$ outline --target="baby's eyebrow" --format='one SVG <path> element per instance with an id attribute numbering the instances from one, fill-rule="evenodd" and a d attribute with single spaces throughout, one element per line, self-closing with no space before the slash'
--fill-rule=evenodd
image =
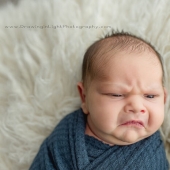
<path id="1" fill-rule="evenodd" d="M 149 90 L 153 90 L 162 89 L 163 86 L 158 84 L 153 84 L 149 86 L 145 89 Z"/>
<path id="2" fill-rule="evenodd" d="M 133 87 L 125 83 L 117 83 L 105 82 L 101 82 L 100 87 L 103 88 L 109 87 L 112 88 L 113 87 L 119 89 L 127 90 L 127 91 L 131 89 Z M 141 85 L 141 90 L 142 88 L 145 92 L 146 89 L 146 91 L 151 90 L 158 90 L 162 89 L 162 85 L 155 83 L 153 84 L 144 86 L 142 87 Z"/>
<path id="3" fill-rule="evenodd" d="M 120 83 L 112 83 L 106 82 L 102 82 L 101 85 L 101 87 L 106 87 L 106 86 L 110 87 L 114 87 L 113 86 L 117 88 L 127 89 L 131 88 L 126 84 Z"/>

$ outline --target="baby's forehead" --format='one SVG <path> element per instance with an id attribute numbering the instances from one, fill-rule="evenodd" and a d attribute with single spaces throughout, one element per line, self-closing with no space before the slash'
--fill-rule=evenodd
<path id="1" fill-rule="evenodd" d="M 156 56 L 155 50 L 149 45 L 145 42 L 139 39 L 129 36 L 119 36 L 117 37 L 110 37 L 99 41 L 95 48 L 97 56 L 102 57 L 100 58 L 104 57 L 103 58 L 108 56 L 108 54 L 121 53 L 119 52 L 132 53 L 136 53 L 151 52 L 155 54 Z"/>
<path id="2" fill-rule="evenodd" d="M 154 50 L 149 45 L 142 41 L 137 39 L 132 38 L 126 39 L 109 38 L 101 41 L 98 47 L 98 50 L 96 47 L 96 52 L 94 56 L 92 57 L 94 58 L 92 62 L 93 62 L 93 66 L 99 67 L 102 68 L 110 66 L 107 64 L 112 60 L 116 59 L 115 62 L 118 62 L 122 60 L 122 56 L 128 60 L 131 58 L 126 58 L 127 56 L 129 57 L 130 55 L 128 54 L 132 54 L 132 56 L 138 57 L 145 53 L 147 57 L 143 57 L 142 60 L 152 61 L 153 62 L 160 63 L 160 62 L 159 58 Z"/>
<path id="3" fill-rule="evenodd" d="M 93 69 L 92 75 L 94 79 L 107 79 L 108 75 L 110 70 L 115 70 L 115 72 L 119 73 L 121 69 L 122 71 L 122 67 L 129 67 L 129 62 L 133 62 L 136 66 L 138 65 L 139 66 L 142 64 L 140 63 L 145 63 L 141 69 L 141 67 L 135 67 L 134 68 L 135 73 L 137 70 L 146 68 L 155 72 L 156 70 L 160 70 L 161 69 L 162 74 L 163 72 L 161 68 L 161 64 L 155 52 L 148 46 L 142 43 L 141 45 L 139 41 L 139 45 L 136 49 L 136 47 L 132 45 L 127 46 L 123 46 L 121 49 L 118 45 L 116 48 L 107 47 L 108 44 L 104 44 L 103 50 L 102 52 L 102 47 L 101 47 L 97 57 L 94 61 L 92 71 Z M 144 66 L 148 65 L 147 66 L 147 67 Z"/>
<path id="4" fill-rule="evenodd" d="M 140 55 L 144 53 L 148 54 L 148 53 L 153 55 L 146 55 L 149 56 L 147 60 L 157 64 L 157 65 L 161 66 L 163 78 L 163 83 L 164 81 L 164 71 L 163 66 L 162 59 L 160 55 L 150 43 L 146 41 L 139 37 L 124 33 L 115 33 L 117 34 L 108 35 L 108 37 L 106 36 L 102 39 L 97 41 L 90 46 L 86 52 L 84 57 L 82 71 L 82 79 L 84 82 L 88 82 L 85 80 L 91 80 L 99 76 L 106 76 L 104 75 L 106 72 L 108 67 L 112 67 L 112 66 L 109 61 L 116 59 L 115 62 L 120 62 L 118 61 L 122 59 L 119 54 L 123 53 L 126 54 L 136 54 L 135 57 L 139 57 Z M 125 55 L 122 57 L 127 57 L 128 61 L 128 57 L 132 57 L 129 55 Z M 143 59 L 146 60 L 146 58 Z"/>

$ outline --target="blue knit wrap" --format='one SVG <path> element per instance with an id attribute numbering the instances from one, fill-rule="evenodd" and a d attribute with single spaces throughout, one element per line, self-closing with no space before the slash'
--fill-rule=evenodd
<path id="1" fill-rule="evenodd" d="M 80 109 L 66 116 L 57 126 L 52 133 L 42 144 L 39 151 L 32 164 L 29 170 L 168 170 L 169 165 L 166 157 L 163 144 L 158 131 L 151 136 L 136 143 L 131 145 L 123 146 L 113 145 L 115 146 L 110 146 L 94 139 L 88 139 L 89 143 L 88 145 L 85 133 L 85 129 L 86 121 L 85 116 L 81 109 Z M 89 154 L 94 158 L 89 160 Z M 99 149 L 93 148 L 93 146 L 97 146 Z"/>

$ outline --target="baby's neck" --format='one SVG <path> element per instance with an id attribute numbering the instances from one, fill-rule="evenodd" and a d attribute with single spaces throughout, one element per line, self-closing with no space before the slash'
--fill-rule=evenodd
<path id="1" fill-rule="evenodd" d="M 101 141 L 106 144 L 110 144 L 108 145 L 112 146 L 115 144 L 111 144 L 106 142 L 101 139 L 93 132 L 87 122 L 86 125 L 85 134 L 93 137 L 100 141 Z"/>

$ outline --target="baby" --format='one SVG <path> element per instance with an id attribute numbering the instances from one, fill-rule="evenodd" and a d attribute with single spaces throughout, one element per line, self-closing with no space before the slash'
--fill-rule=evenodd
<path id="1" fill-rule="evenodd" d="M 163 65 L 159 54 L 152 45 L 140 38 L 123 32 L 109 34 L 97 41 L 88 48 L 84 56 L 82 71 L 82 81 L 77 84 L 82 103 L 81 108 L 65 117 L 57 126 L 52 133 L 43 143 L 29 170 L 106 170 L 168 170 L 169 165 L 166 157 L 162 141 L 158 130 L 163 122 L 164 118 L 164 106 L 167 96 L 164 86 L 164 74 Z"/>

